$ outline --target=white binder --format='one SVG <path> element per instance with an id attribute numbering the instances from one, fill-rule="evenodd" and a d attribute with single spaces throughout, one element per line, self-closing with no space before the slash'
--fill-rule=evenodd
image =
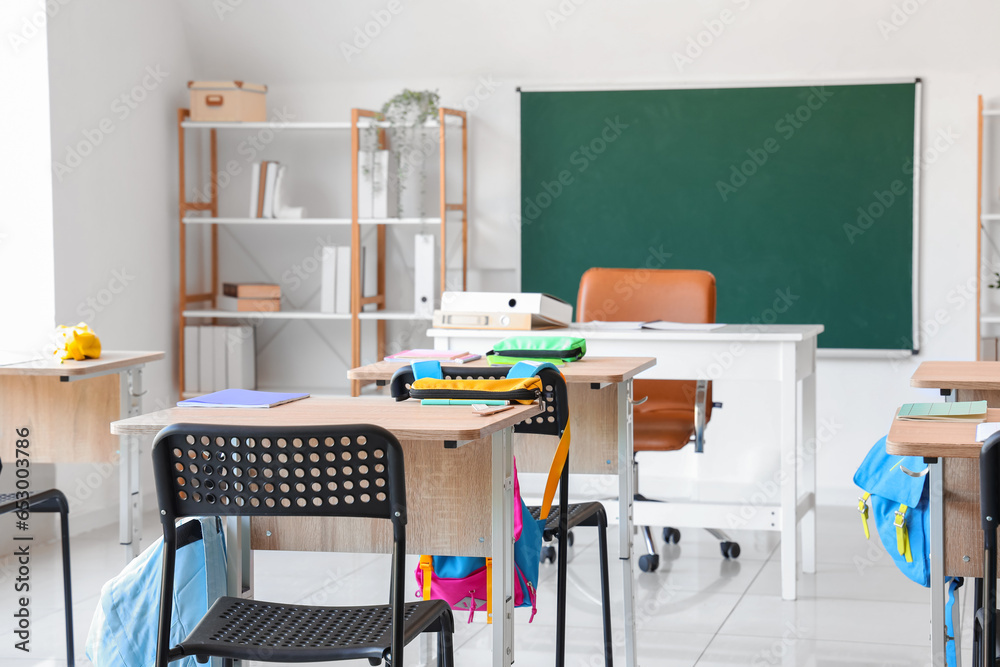
<path id="1" fill-rule="evenodd" d="M 553 323 L 568 325 L 572 322 L 573 307 L 568 303 L 556 297 L 542 293 L 472 292 L 445 292 L 442 296 L 441 311 L 445 313 L 521 313 L 539 316 Z"/>

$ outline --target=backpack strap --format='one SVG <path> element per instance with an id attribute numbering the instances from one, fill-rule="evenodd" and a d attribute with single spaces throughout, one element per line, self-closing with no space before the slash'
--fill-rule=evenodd
<path id="1" fill-rule="evenodd" d="M 869 492 L 864 492 L 859 498 L 858 510 L 861 515 L 862 526 L 863 528 L 866 540 L 870 538 L 870 530 L 868 525 L 869 511 L 867 502 L 871 495 Z"/>
<path id="2" fill-rule="evenodd" d="M 492 557 L 486 557 L 486 586 L 487 590 L 486 595 L 487 624 L 492 624 L 493 620 L 492 599 Z"/>
<path id="3" fill-rule="evenodd" d="M 414 380 L 418 380 L 423 378 L 442 379 L 443 375 L 440 361 L 434 360 L 425 360 L 421 361 L 415 361 L 410 364 Z"/>
<path id="4" fill-rule="evenodd" d="M 895 514 L 894 526 L 896 530 L 897 546 L 897 550 L 899 554 L 905 556 L 906 562 L 911 563 L 913 562 L 908 535 L 908 531 L 905 522 L 905 516 L 908 508 L 905 504 L 901 504 Z"/>
<path id="5" fill-rule="evenodd" d="M 422 555 L 420 558 L 419 566 L 423 574 L 422 600 L 431 600 L 431 586 L 433 566 L 433 557 L 429 555 Z"/>
<path id="6" fill-rule="evenodd" d="M 560 438 L 547 478 L 539 520 L 543 521 L 547 519 L 550 512 L 555 493 L 568 458 L 570 442 L 570 425 L 568 421 Z M 561 374 L 557 367 L 550 362 L 543 362 L 524 360 L 512 365 L 507 374 L 507 378 L 525 378 L 535 376 L 543 369 L 550 368 Z"/>
<path id="7" fill-rule="evenodd" d="M 559 441 L 548 475 L 539 517 L 542 522 L 548 518 L 557 487 L 568 458 L 570 442 L 570 424 L 567 420 L 566 427 Z"/>

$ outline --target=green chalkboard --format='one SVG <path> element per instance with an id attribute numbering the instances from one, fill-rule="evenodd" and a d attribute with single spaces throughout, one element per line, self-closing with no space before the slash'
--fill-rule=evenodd
<path id="1" fill-rule="evenodd" d="M 623 91 L 529 92 L 521 93 L 521 290 L 551 293 L 574 303 L 581 273 L 592 266 L 706 269 L 716 274 L 718 290 L 718 322 L 821 323 L 827 328 L 818 341 L 823 348 L 913 349 L 913 192 L 916 83 L 899 84 Z"/>

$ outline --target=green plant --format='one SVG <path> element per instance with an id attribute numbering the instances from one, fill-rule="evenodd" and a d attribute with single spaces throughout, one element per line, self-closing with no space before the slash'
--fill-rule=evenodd
<path id="1" fill-rule="evenodd" d="M 420 194 L 420 217 L 424 217 L 423 203 L 426 181 L 426 173 L 423 167 L 424 157 L 436 147 L 436 141 L 425 139 L 429 136 L 424 130 L 424 124 L 438 118 L 439 94 L 435 91 L 414 91 L 405 89 L 381 105 L 379 120 L 385 122 L 390 146 L 399 160 L 397 175 L 400 200 L 400 215 L 402 216 L 403 200 L 402 196 L 411 170 L 416 170 Z M 374 124 L 369 128 L 370 144 L 376 147 L 378 129 Z"/>
<path id="2" fill-rule="evenodd" d="M 1000 272 L 994 272 L 993 282 L 988 285 L 989 288 L 996 289 L 1000 289 Z"/>

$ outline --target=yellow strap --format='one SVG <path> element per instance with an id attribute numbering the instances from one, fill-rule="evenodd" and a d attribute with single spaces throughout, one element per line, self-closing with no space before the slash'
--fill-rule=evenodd
<path id="1" fill-rule="evenodd" d="M 557 487 L 568 458 L 570 442 L 570 425 L 568 421 L 566 427 L 561 437 L 549 471 L 543 498 L 540 514 L 540 520 L 546 520 L 550 512 L 555 493 Z"/>
<path id="2" fill-rule="evenodd" d="M 905 516 L 908 508 L 905 504 L 901 504 L 899 508 L 895 513 L 894 525 L 896 529 L 897 545 L 897 552 L 905 557 L 906 562 L 912 563 L 912 556 L 908 536 L 908 531 L 905 522 Z"/>
<path id="3" fill-rule="evenodd" d="M 423 581 L 422 600 L 430 600 L 431 598 L 432 562 L 432 556 L 426 555 L 422 555 L 420 558 L 420 567 L 423 572 Z"/>
<path id="4" fill-rule="evenodd" d="M 858 510 L 861 514 L 861 519 L 864 532 L 866 539 L 870 539 L 870 532 L 868 522 L 869 512 L 867 502 L 870 496 L 870 493 L 866 492 L 859 498 Z"/>
<path id="5" fill-rule="evenodd" d="M 486 596 L 487 614 L 487 623 L 492 625 L 492 558 L 488 557 L 486 559 L 487 581 L 487 592 Z"/>

